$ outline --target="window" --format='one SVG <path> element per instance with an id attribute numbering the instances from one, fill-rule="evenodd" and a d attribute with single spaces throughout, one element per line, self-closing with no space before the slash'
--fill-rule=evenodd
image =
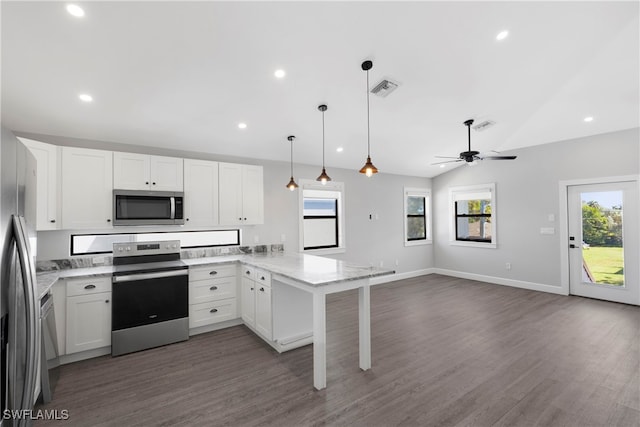
<path id="1" fill-rule="evenodd" d="M 487 247 L 496 248 L 496 216 L 495 183 L 472 186 L 450 188 L 450 199 L 452 214 L 451 240 L 453 244 L 469 246 Z"/>
<path id="2" fill-rule="evenodd" d="M 300 245 L 301 251 L 317 253 L 335 253 L 344 252 L 344 192 L 342 183 L 329 182 L 324 186 L 316 181 L 300 180 Z"/>
<path id="3" fill-rule="evenodd" d="M 426 189 L 412 188 L 404 188 L 404 195 L 405 233 L 405 246 L 422 245 L 431 243 L 431 216 L 430 207 L 431 203 L 430 190 Z"/>

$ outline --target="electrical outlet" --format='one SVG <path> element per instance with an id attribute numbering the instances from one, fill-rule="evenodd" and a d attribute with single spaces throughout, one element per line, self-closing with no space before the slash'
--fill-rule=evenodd
<path id="1" fill-rule="evenodd" d="M 94 257 L 92 261 L 93 264 L 96 265 L 103 265 L 105 262 L 105 257 L 100 256 L 98 257 Z"/>
<path id="2" fill-rule="evenodd" d="M 255 244 L 259 243 L 259 237 L 260 236 L 256 235 L 254 237 L 254 243 L 257 243 Z"/>
<path id="3" fill-rule="evenodd" d="M 285 234 L 281 234 L 281 241 L 282 243 L 286 242 L 286 236 Z"/>
<path id="4" fill-rule="evenodd" d="M 506 270 L 511 270 L 512 265 L 511 264 L 510 262 L 507 262 L 505 265 Z"/>
<path id="5" fill-rule="evenodd" d="M 379 263 L 379 267 L 383 267 L 384 265 L 384 261 L 381 260 Z"/>
<path id="6" fill-rule="evenodd" d="M 399 261 L 397 258 L 395 261 L 395 265 L 396 267 L 399 266 Z"/>

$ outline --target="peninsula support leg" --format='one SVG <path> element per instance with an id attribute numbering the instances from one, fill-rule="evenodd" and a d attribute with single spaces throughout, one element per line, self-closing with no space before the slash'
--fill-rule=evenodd
<path id="1" fill-rule="evenodd" d="M 313 359 L 314 387 L 318 390 L 326 389 L 326 297 L 324 293 L 314 292 L 313 295 Z"/>
<path id="2" fill-rule="evenodd" d="M 360 368 L 363 370 L 367 370 L 371 368 L 371 339 L 370 316 L 370 286 L 368 283 L 358 289 L 359 295 L 359 358 Z"/>

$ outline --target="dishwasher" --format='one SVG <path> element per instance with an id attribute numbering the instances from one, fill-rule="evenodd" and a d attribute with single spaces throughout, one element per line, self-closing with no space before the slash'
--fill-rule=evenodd
<path id="1" fill-rule="evenodd" d="M 43 403 L 48 403 L 52 400 L 52 396 L 60 374 L 60 367 L 55 315 L 52 294 L 48 293 L 40 301 L 41 346 L 41 394 Z"/>

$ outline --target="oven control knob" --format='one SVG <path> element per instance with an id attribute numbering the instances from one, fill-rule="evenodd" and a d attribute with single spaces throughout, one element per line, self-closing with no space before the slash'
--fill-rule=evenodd
<path id="1" fill-rule="evenodd" d="M 131 247 L 126 247 L 126 251 L 131 251 Z"/>

